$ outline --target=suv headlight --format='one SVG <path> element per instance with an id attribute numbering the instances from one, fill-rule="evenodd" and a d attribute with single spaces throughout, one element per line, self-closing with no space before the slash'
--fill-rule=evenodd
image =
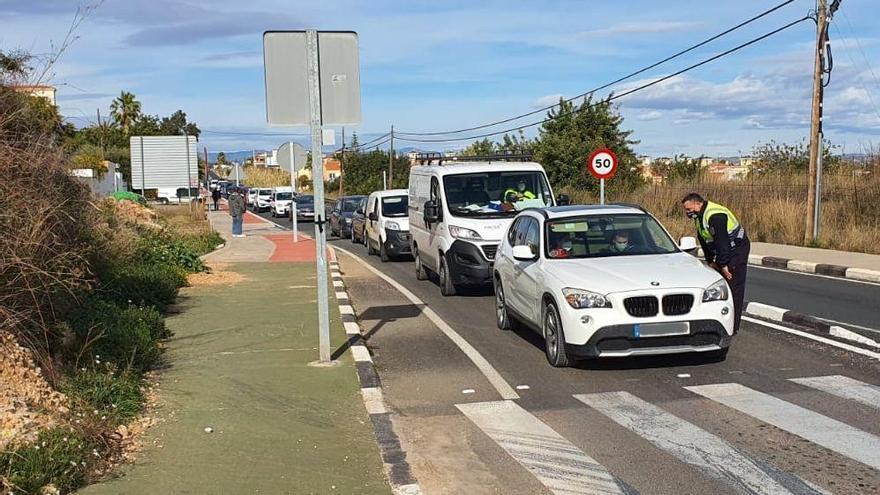
<path id="1" fill-rule="evenodd" d="M 399 231 L 400 230 L 400 225 L 396 222 L 393 221 L 389 221 L 385 223 L 385 228 L 389 230 Z"/>
<path id="2" fill-rule="evenodd" d="M 473 230 L 465 228 L 452 225 L 448 225 L 448 230 L 452 236 L 459 239 L 470 240 L 482 240 L 480 234 Z"/>
<path id="3" fill-rule="evenodd" d="M 610 300 L 604 295 L 580 289 L 572 288 L 564 288 L 562 291 L 568 304 L 575 309 L 596 308 L 612 308 Z"/>
<path id="4" fill-rule="evenodd" d="M 350 224 L 352 222 L 352 218 L 348 217 L 344 217 L 344 220 L 346 224 Z"/>
<path id="5" fill-rule="evenodd" d="M 704 290 L 702 301 L 704 302 L 717 301 L 723 301 L 728 299 L 729 295 L 729 290 L 726 282 L 723 279 L 716 282 Z"/>

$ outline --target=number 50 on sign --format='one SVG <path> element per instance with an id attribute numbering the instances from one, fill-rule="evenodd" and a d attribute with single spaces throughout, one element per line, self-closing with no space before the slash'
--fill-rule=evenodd
<path id="1" fill-rule="evenodd" d="M 587 161 L 587 167 L 590 173 L 597 179 L 609 179 L 613 177 L 616 171 L 618 162 L 617 157 L 611 149 L 600 149 L 593 152 L 589 157 Z"/>

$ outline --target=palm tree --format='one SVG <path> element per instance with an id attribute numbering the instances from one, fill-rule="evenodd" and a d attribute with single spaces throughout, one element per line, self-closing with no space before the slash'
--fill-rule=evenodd
<path id="1" fill-rule="evenodd" d="M 128 135 L 130 127 L 141 117 L 141 103 L 135 99 L 135 95 L 129 92 L 122 91 L 119 97 L 113 100 L 110 107 L 111 113 L 114 120 L 115 124 L 122 128 L 124 134 Z"/>

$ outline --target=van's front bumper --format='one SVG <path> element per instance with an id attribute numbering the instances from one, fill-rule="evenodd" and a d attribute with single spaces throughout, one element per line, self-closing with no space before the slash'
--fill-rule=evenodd
<path id="1" fill-rule="evenodd" d="M 386 252 L 393 256 L 411 255 L 410 237 L 410 233 L 407 231 L 392 230 L 385 228 L 385 241 L 384 243 Z"/>
<path id="2" fill-rule="evenodd" d="M 452 283 L 456 285 L 477 286 L 492 284 L 492 270 L 493 262 L 486 259 L 480 246 L 466 241 L 455 240 L 445 254 Z"/>

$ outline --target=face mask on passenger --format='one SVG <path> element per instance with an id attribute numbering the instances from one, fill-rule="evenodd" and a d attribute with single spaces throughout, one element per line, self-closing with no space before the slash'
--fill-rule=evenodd
<path id="1" fill-rule="evenodd" d="M 615 242 L 614 245 L 616 250 L 620 252 L 624 251 L 628 247 L 628 243 L 626 242 Z"/>

